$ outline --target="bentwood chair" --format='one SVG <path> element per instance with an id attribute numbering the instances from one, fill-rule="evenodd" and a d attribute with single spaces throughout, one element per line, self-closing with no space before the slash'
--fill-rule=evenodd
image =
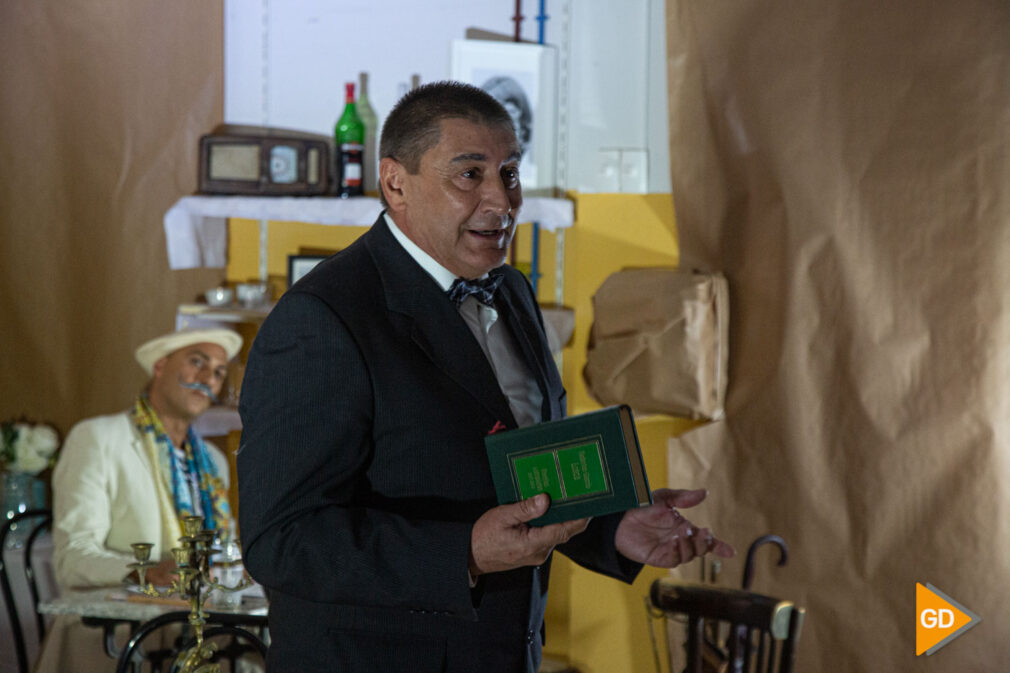
<path id="1" fill-rule="evenodd" d="M 806 611 L 790 602 L 747 591 L 720 587 L 708 584 L 683 583 L 669 578 L 660 578 L 651 585 L 650 604 L 669 618 L 676 615 L 686 617 L 686 673 L 716 672 L 721 673 L 792 673 L 796 647 Z"/>
<path id="2" fill-rule="evenodd" d="M 46 509 L 33 509 L 19 513 L 4 522 L 0 532 L 0 588 L 8 615 L 19 672 L 28 673 L 29 667 L 24 630 L 17 606 L 7 561 L 5 555 L 10 553 L 23 553 L 23 580 L 30 594 L 32 610 L 35 616 L 38 642 L 42 642 L 46 626 L 42 615 L 38 612 L 39 590 L 32 556 L 35 543 L 41 534 L 51 526 L 52 518 L 51 511 Z M 28 534 L 25 541 L 22 552 L 7 549 L 7 543 L 10 532 L 20 526 L 27 526 Z M 13 578 L 20 583 L 22 578 Z"/>
<path id="3" fill-rule="evenodd" d="M 268 644 L 246 627 L 256 628 L 247 617 L 222 613 L 208 614 L 203 634 L 205 644 L 222 636 L 229 637 L 224 647 L 217 650 L 212 661 L 223 659 L 229 662 L 227 670 L 232 673 L 238 670 L 237 660 L 250 653 L 257 654 L 265 663 Z M 188 611 L 174 611 L 149 620 L 134 631 L 119 655 L 115 673 L 130 673 L 139 662 L 138 658 L 148 658 L 143 649 L 144 641 L 169 625 L 188 623 L 189 615 Z M 176 660 L 169 670 L 176 671 L 177 655 L 195 645 L 195 639 L 189 634 L 178 639 L 175 650 L 159 651 L 159 664 L 152 663 L 151 670 L 163 670 L 162 660 Z M 265 626 L 265 616 L 259 626 Z"/>

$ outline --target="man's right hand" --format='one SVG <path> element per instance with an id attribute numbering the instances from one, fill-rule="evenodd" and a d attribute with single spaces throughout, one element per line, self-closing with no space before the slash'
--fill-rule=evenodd
<path id="1" fill-rule="evenodd" d="M 584 530 L 589 522 L 588 518 L 575 520 L 539 527 L 528 526 L 528 522 L 544 514 L 549 507 L 550 499 L 547 494 L 540 494 L 517 503 L 499 506 L 485 512 L 474 524 L 471 535 L 469 569 L 472 577 L 487 573 L 504 571 L 524 566 L 534 566 L 544 563 L 556 545 L 563 543 Z"/>
<path id="2" fill-rule="evenodd" d="M 172 582 L 176 579 L 176 575 L 172 572 L 176 570 L 176 564 L 172 558 L 167 558 L 159 562 L 157 566 L 152 567 L 147 570 L 145 574 L 145 581 L 156 586 L 171 586 Z M 129 574 L 129 579 L 135 583 L 139 582 L 139 573 L 135 570 Z"/>

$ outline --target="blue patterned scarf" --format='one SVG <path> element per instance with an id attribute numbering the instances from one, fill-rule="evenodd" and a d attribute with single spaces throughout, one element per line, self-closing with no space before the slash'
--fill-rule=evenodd
<path id="1" fill-rule="evenodd" d="M 145 394 L 138 398 L 132 413 L 133 420 L 145 442 L 157 457 L 159 471 L 171 495 L 179 521 L 186 516 L 203 516 L 203 528 L 210 529 L 230 530 L 231 516 L 227 490 L 215 464 L 203 440 L 189 426 L 182 452 L 177 451 Z M 187 475 L 197 474 L 199 486 L 199 503 L 194 503 Z"/>

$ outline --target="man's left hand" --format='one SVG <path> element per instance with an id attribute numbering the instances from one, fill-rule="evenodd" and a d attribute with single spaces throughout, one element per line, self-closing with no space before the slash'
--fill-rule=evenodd
<path id="1" fill-rule="evenodd" d="M 672 568 L 709 553 L 728 558 L 734 556 L 735 550 L 727 543 L 714 537 L 709 529 L 697 527 L 679 513 L 678 508 L 687 508 L 697 505 L 705 499 L 707 492 L 703 489 L 689 490 L 658 489 L 652 493 L 654 502 L 651 506 L 628 510 L 622 518 L 615 535 L 615 546 L 620 553 L 630 560 L 658 567 Z"/>

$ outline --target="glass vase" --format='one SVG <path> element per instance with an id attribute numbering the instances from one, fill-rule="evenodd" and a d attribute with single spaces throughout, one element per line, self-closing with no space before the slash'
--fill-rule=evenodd
<path id="1" fill-rule="evenodd" d="M 28 473 L 4 471 L 2 475 L 2 485 L 0 485 L 0 514 L 5 522 L 20 513 L 41 505 L 37 500 L 37 491 L 36 484 L 39 480 Z M 6 539 L 6 549 L 22 548 L 28 535 L 32 520 L 27 520 L 13 525 Z"/>

